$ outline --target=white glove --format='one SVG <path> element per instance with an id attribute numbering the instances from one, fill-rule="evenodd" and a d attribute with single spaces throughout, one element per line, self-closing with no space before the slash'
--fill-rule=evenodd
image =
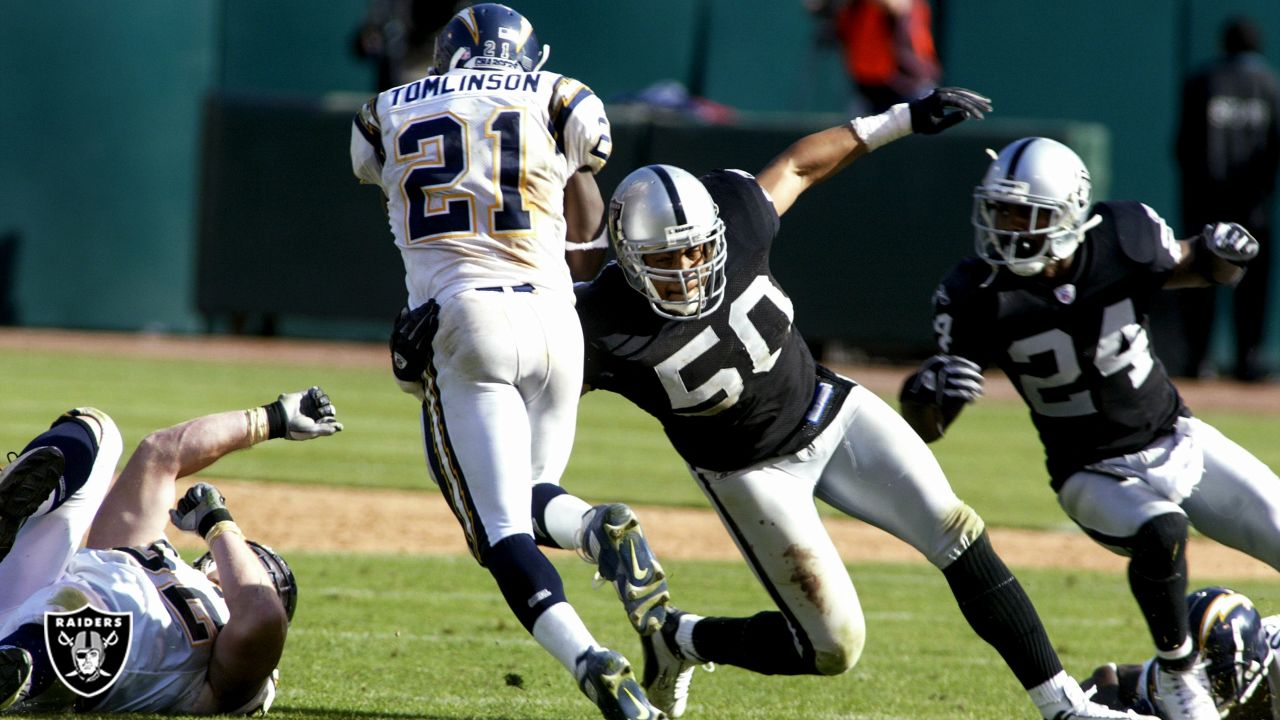
<path id="1" fill-rule="evenodd" d="M 922 364 L 919 374 L 919 382 L 925 389 L 935 391 L 939 406 L 943 398 L 951 398 L 971 402 L 983 395 L 983 376 L 978 365 L 962 357 L 937 353 Z"/>
<path id="2" fill-rule="evenodd" d="M 1207 248 L 1216 255 L 1234 264 L 1243 265 L 1256 257 L 1259 251 L 1259 245 L 1256 239 L 1242 226 L 1236 223 L 1214 223 L 1205 225 L 1201 235 Z"/>
<path id="3" fill-rule="evenodd" d="M 276 405 L 282 410 L 285 424 L 285 438 L 292 440 L 303 440 L 332 435 L 342 430 L 344 425 L 336 420 L 336 411 L 327 394 L 318 386 L 313 386 L 307 390 L 279 395 Z"/>

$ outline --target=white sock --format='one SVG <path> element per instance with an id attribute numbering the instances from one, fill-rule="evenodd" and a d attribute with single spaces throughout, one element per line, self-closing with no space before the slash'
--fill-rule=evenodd
<path id="1" fill-rule="evenodd" d="M 1054 713 L 1045 712 L 1046 706 L 1057 705 L 1065 705 L 1060 709 L 1068 709 L 1079 706 L 1085 702 L 1084 694 L 1077 681 L 1064 671 L 1060 671 L 1056 675 L 1036 686 L 1027 690 L 1028 694 L 1035 705 L 1041 709 L 1043 715 L 1050 718 Z"/>
<path id="2" fill-rule="evenodd" d="M 547 503 L 544 513 L 545 530 L 555 543 L 565 549 L 574 550 L 579 548 L 581 541 L 580 535 L 583 515 L 593 507 L 575 495 L 563 494 L 557 496 Z"/>
<path id="3" fill-rule="evenodd" d="M 680 617 L 680 621 L 675 634 L 676 645 L 681 654 L 688 659 L 698 662 L 707 662 L 705 658 L 698 655 L 694 647 L 692 634 L 694 625 L 704 617 L 690 613 L 686 613 Z"/>
<path id="4" fill-rule="evenodd" d="M 1156 651 L 1156 656 L 1162 660 L 1172 662 L 1183 661 L 1194 652 L 1194 646 L 1190 637 L 1187 637 L 1179 647 L 1171 651 Z"/>
<path id="5" fill-rule="evenodd" d="M 598 646 L 594 638 L 572 606 L 566 602 L 560 602 L 547 609 L 534 623 L 532 634 L 536 641 L 563 665 L 576 677 L 575 669 L 575 661 L 583 652 Z"/>

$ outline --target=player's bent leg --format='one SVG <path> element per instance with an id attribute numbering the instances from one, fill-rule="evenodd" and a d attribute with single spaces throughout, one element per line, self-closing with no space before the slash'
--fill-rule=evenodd
<path id="1" fill-rule="evenodd" d="M 734 473 L 718 473 L 696 470 L 694 475 L 755 575 L 777 604 L 780 612 L 763 612 L 749 618 L 707 618 L 696 623 L 693 635 L 696 656 L 711 662 L 734 665 L 765 674 L 841 674 L 856 665 L 865 643 L 866 625 L 857 593 L 839 554 L 825 530 L 811 495 L 819 466 L 798 455 L 767 466 Z"/>
<path id="2" fill-rule="evenodd" d="M 62 475 L 65 461 L 62 451 L 54 446 L 36 446 L 15 457 L 0 472 L 0 565 L 8 557 L 21 528 L 28 519 L 55 490 Z"/>
<path id="3" fill-rule="evenodd" d="M 1258 458 L 1210 425 L 1195 418 L 1185 418 L 1195 442 L 1204 450 L 1204 474 L 1195 491 L 1181 503 L 1193 526 L 1207 537 L 1252 556 L 1280 571 L 1280 477 Z"/>

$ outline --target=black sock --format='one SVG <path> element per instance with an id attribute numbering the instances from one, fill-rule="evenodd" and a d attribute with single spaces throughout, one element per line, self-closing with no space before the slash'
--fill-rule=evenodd
<path id="1" fill-rule="evenodd" d="M 707 661 L 740 667 L 765 675 L 789 675 L 816 674 L 812 649 L 803 655 L 797 651 L 792 630 L 781 612 L 767 611 L 745 618 L 708 617 L 699 621 L 693 628 L 693 641 L 696 654 Z"/>
<path id="2" fill-rule="evenodd" d="M 1128 576 L 1131 590 L 1143 614 L 1158 651 L 1171 652 L 1180 648 L 1189 636 L 1189 623 L 1186 605 L 1187 579 L 1186 547 L 1188 522 L 1185 516 L 1179 513 L 1169 513 L 1150 520 L 1140 528 L 1131 545 L 1132 558 L 1128 567 Z M 1190 654 L 1183 662 L 1162 660 L 1162 664 L 1171 669 L 1187 669 L 1195 656 Z"/>
<path id="3" fill-rule="evenodd" d="M 1062 666 L 1033 605 L 1017 580 L 994 551 L 985 532 L 955 561 L 943 571 L 960 608 L 975 633 L 996 649 L 1025 688 L 1030 689 L 1054 676 L 1062 670 Z"/>

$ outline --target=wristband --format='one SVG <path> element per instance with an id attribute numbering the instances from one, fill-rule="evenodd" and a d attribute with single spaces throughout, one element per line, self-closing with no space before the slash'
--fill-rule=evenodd
<path id="1" fill-rule="evenodd" d="M 244 536 L 242 531 L 235 522 L 228 518 L 214 524 L 204 536 L 207 545 L 211 545 L 216 538 L 226 533 L 231 533 L 240 536 L 242 539 Z"/>
<path id="2" fill-rule="evenodd" d="M 200 520 L 197 530 L 199 534 L 207 539 L 209 534 L 218 523 L 232 521 L 232 517 L 229 511 L 224 507 L 212 510 L 206 513 Z"/>
<path id="3" fill-rule="evenodd" d="M 284 438 L 287 434 L 288 426 L 286 414 L 282 401 L 278 401 L 262 406 L 266 415 L 267 423 L 268 439 Z"/>
<path id="4" fill-rule="evenodd" d="M 912 128 L 909 105 L 905 103 L 898 103 L 879 115 L 855 118 L 850 121 L 850 125 L 857 136 L 870 152 L 891 142 L 911 134 Z"/>
<path id="5" fill-rule="evenodd" d="M 269 439 L 269 430 L 267 413 L 264 407 L 255 407 L 245 411 L 249 427 L 249 436 L 251 444 L 257 444 Z"/>
<path id="6" fill-rule="evenodd" d="M 610 246 L 606 235 L 602 235 L 591 241 L 584 243 L 566 243 L 566 251 L 581 251 L 601 249 L 606 249 Z"/>

